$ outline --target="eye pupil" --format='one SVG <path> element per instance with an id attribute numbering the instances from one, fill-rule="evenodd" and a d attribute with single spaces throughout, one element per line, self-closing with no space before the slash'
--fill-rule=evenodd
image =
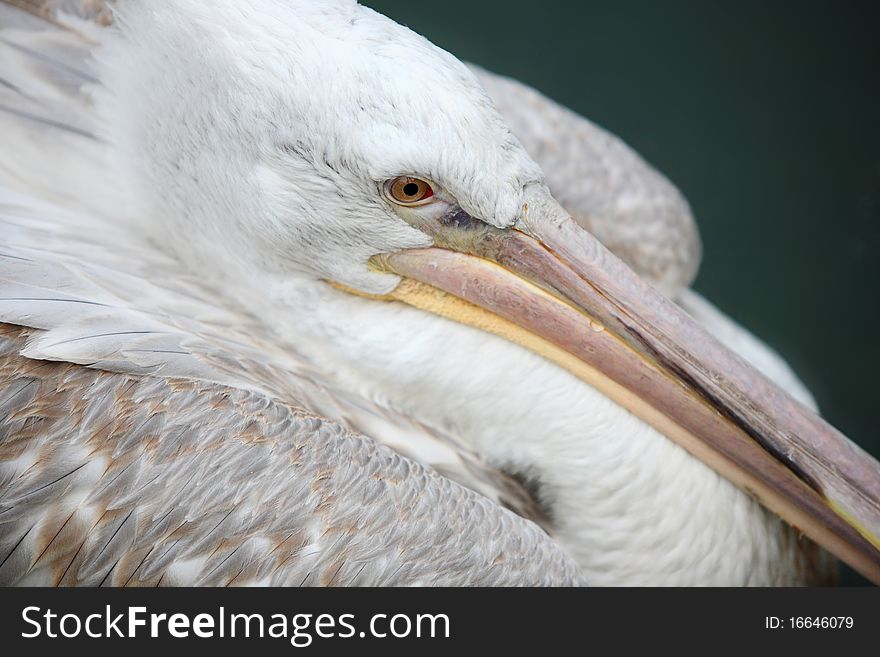
<path id="1" fill-rule="evenodd" d="M 403 186 L 403 191 L 406 196 L 416 196 L 420 191 L 419 185 L 414 182 L 409 182 Z"/>

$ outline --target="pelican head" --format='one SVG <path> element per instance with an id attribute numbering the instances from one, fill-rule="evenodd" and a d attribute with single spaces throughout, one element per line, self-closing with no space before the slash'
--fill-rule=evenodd
<path id="1" fill-rule="evenodd" d="M 122 22 L 138 26 L 107 47 L 102 57 L 110 96 L 104 99 L 105 123 L 127 181 L 137 181 L 129 196 L 148 208 L 164 241 L 192 252 L 205 245 L 203 266 L 217 262 L 217 248 L 225 248 L 224 267 L 240 267 L 251 274 L 285 280 L 304 278 L 332 280 L 370 294 L 388 293 L 400 279 L 367 266 L 372 255 L 432 245 L 432 237 L 414 227 L 406 215 L 437 214 L 457 207 L 498 229 L 513 226 L 522 212 L 526 185 L 542 185 L 542 173 L 511 133 L 473 75 L 461 62 L 421 37 L 353 1 L 318 3 L 259 0 L 244 10 L 236 3 L 172 2 L 149 8 L 127 7 Z M 429 181 L 434 193 L 428 204 L 396 204 L 384 184 L 403 175 Z"/>
<path id="2" fill-rule="evenodd" d="M 369 372 L 350 376 L 370 394 L 460 432 L 488 456 L 503 441 L 518 469 L 543 481 L 558 514 L 578 515 L 566 538 L 587 573 L 602 582 L 600 533 L 617 547 L 646 523 L 601 525 L 602 499 L 644 471 L 687 459 L 687 472 L 719 489 L 729 485 L 671 443 L 669 438 L 839 556 L 874 578 L 880 573 L 877 465 L 839 434 L 723 347 L 571 220 L 547 189 L 540 169 L 518 143 L 468 68 L 424 39 L 354 1 L 254 0 L 250 3 L 177 1 L 123 5 L 120 32 L 98 55 L 105 90 L 98 99 L 127 207 L 122 209 L 150 234 L 218 286 L 264 302 L 280 323 L 307 326 L 312 312 L 325 318 L 312 332 L 324 331 Z M 468 361 L 479 357 L 486 331 L 502 337 L 484 350 L 510 360 L 467 375 Z M 580 440 L 577 428 L 616 419 L 608 442 Z M 648 489 L 679 520 L 692 501 Z M 535 376 L 534 391 L 502 393 L 506 377 Z M 431 394 L 444 394 L 463 417 L 435 414 Z M 731 508 L 760 508 L 731 486 L 722 497 Z M 638 424 L 644 443 L 616 435 L 627 422 Z M 618 411 L 578 406 L 599 394 Z M 648 539 L 657 564 L 667 557 L 668 546 Z M 601 480 L 605 484 L 587 503 L 579 495 Z M 407 313 L 387 310 L 389 298 L 407 303 Z M 420 361 L 414 352 L 428 344 L 434 355 Z M 485 422 L 507 427 L 497 441 Z M 652 485 L 671 486 L 676 477 L 655 478 Z M 718 523 L 718 509 L 710 510 L 706 521 Z M 423 365 L 423 377 L 405 379 Z M 565 481 L 553 482 L 553 467 Z"/>

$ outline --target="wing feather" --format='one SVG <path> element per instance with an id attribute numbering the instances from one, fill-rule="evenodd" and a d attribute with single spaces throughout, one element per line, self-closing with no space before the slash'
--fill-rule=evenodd
<path id="1" fill-rule="evenodd" d="M 571 584 L 579 582 L 577 568 L 548 536 L 533 524 L 429 469 L 336 424 L 253 392 L 200 381 L 109 373 L 65 363 L 42 363 L 19 356 L 20 347 L 33 331 L 0 325 L 0 390 L 18 389 L 4 396 L 4 414 L 0 426 L 0 468 L 5 482 L 0 491 L 0 582 L 99 585 L 207 584 L 444 584 Z"/>

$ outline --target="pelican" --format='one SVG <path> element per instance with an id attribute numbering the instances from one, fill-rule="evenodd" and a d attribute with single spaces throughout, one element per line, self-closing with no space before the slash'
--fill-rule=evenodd
<path id="1" fill-rule="evenodd" d="M 297 0 L 104 2 L 66 1 L 0 3 L 0 583 L 26 585 L 575 585 L 784 585 L 824 583 L 833 578 L 836 557 L 880 581 L 880 466 L 816 415 L 811 397 L 779 357 L 689 288 L 700 259 L 699 238 L 688 206 L 676 189 L 615 137 L 522 85 L 461 62 L 409 30 L 352 0 Z"/>

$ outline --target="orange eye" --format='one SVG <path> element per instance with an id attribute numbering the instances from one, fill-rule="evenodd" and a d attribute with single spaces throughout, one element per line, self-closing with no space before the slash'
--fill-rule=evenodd
<path id="1" fill-rule="evenodd" d="M 417 178 L 405 176 L 401 176 L 391 180 L 386 183 L 386 193 L 390 199 L 396 203 L 403 205 L 412 206 L 421 204 L 425 202 L 434 195 L 434 191 L 429 183 L 423 180 Z"/>

